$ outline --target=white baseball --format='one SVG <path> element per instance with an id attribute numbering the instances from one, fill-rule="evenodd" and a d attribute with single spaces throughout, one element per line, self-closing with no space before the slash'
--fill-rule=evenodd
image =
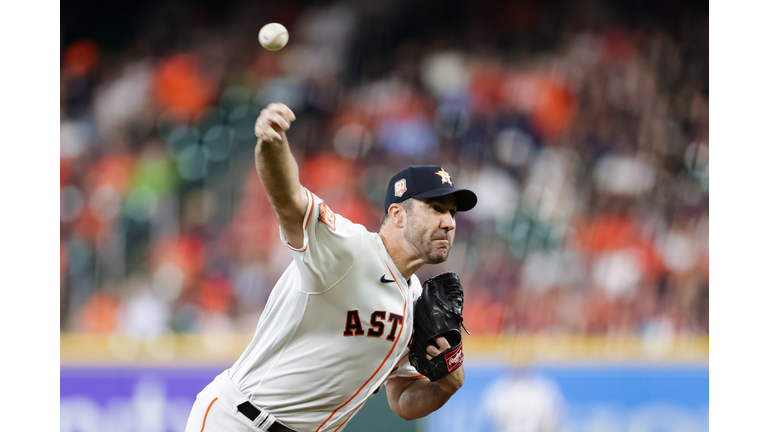
<path id="1" fill-rule="evenodd" d="M 289 37 L 288 31 L 282 24 L 276 23 L 269 23 L 261 28 L 258 38 L 261 45 L 268 50 L 273 51 L 279 50 L 287 44 Z"/>

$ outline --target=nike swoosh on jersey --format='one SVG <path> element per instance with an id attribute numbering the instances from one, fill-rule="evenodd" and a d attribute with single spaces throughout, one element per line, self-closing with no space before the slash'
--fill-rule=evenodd
<path id="1" fill-rule="evenodd" d="M 395 282 L 394 280 L 390 280 L 385 278 L 386 275 L 382 275 L 382 277 L 380 279 L 381 282 L 384 283 L 390 283 Z"/>

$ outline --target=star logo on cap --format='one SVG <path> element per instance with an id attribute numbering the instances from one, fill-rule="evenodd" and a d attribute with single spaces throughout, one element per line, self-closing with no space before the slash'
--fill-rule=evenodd
<path id="1" fill-rule="evenodd" d="M 441 184 L 443 184 L 447 182 L 452 186 L 453 186 L 450 175 L 441 167 L 441 170 L 434 173 L 440 176 L 442 180 Z"/>

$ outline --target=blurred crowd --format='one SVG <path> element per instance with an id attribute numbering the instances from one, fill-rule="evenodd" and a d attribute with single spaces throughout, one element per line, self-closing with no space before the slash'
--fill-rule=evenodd
<path id="1" fill-rule="evenodd" d="M 288 137 L 300 167 L 301 183 L 326 201 L 334 211 L 377 232 L 388 178 L 408 164 L 443 165 L 460 187 L 474 189 L 480 200 L 475 210 L 457 215 L 456 241 L 448 262 L 419 270 L 422 279 L 447 270 L 458 272 L 466 291 L 465 324 L 475 334 L 633 334 L 643 337 L 708 334 L 708 11 L 681 12 L 670 22 L 596 2 L 491 2 L 492 8 L 462 0 L 420 7 L 404 2 L 348 1 L 260 7 L 257 3 L 233 3 L 212 18 L 203 4 L 158 3 L 144 16 L 134 36 L 118 50 L 86 37 L 61 44 L 61 330 L 66 333 L 119 333 L 148 338 L 168 333 L 252 333 L 271 288 L 292 258 L 279 239 L 277 222 L 253 168 L 254 120 L 268 102 L 285 102 L 297 115 Z M 256 43 L 260 26 L 275 20 L 290 29 L 289 46 L 274 53 Z"/>

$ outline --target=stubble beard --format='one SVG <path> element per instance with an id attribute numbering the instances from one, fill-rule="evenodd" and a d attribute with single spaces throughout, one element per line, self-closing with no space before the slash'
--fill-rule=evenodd
<path id="1" fill-rule="evenodd" d="M 420 224 L 416 224 L 409 221 L 404 232 L 405 239 L 410 243 L 415 246 L 420 255 L 427 264 L 438 264 L 447 261 L 452 245 L 452 240 L 447 232 L 443 238 L 436 233 L 435 236 L 428 234 L 424 226 Z M 447 248 L 442 245 L 433 244 L 433 240 L 444 239 L 448 241 Z"/>

